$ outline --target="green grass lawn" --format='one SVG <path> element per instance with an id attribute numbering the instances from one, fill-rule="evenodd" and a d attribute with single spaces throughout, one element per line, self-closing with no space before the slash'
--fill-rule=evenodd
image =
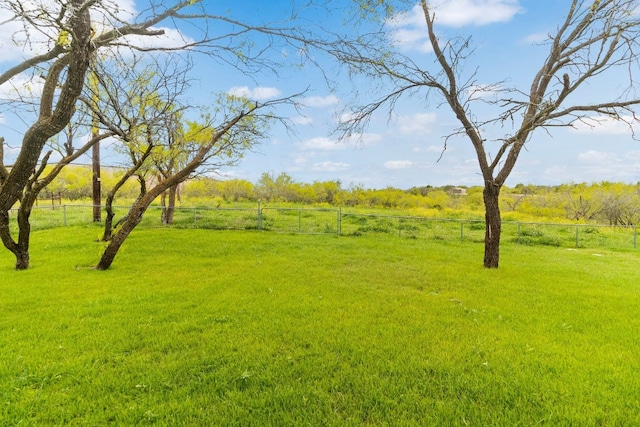
<path id="1" fill-rule="evenodd" d="M 9 252 L 0 252 L 0 425 L 168 425 L 313 426 L 538 425 L 640 425 L 640 276 L 638 252 L 516 245 L 508 242 L 503 245 L 500 270 L 482 268 L 483 244 L 380 236 L 295 235 L 253 232 L 165 229 L 135 230 L 109 272 L 91 270 L 104 245 L 94 241 L 101 229 L 87 226 L 36 231 L 33 236 L 31 269 L 15 272 Z"/>

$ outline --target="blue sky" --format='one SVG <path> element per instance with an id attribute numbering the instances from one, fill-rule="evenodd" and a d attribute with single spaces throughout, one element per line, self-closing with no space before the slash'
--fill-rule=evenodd
<path id="1" fill-rule="evenodd" d="M 222 176 L 257 181 L 263 172 L 286 173 L 301 182 L 340 180 L 344 186 L 359 185 L 370 188 L 454 185 L 483 185 L 470 141 L 461 138 L 450 140 L 443 155 L 444 138 L 458 125 L 438 98 L 427 98 L 423 95 L 404 98 L 390 116 L 383 112 L 373 117 L 371 124 L 361 139 L 339 142 L 333 132 L 339 118 L 354 103 L 365 103 L 376 92 L 373 82 L 349 81 L 344 71 L 326 58 L 320 57 L 329 75 L 341 84 L 330 90 L 315 67 L 285 68 L 278 76 L 265 72 L 247 78 L 203 57 L 197 57 L 196 80 L 191 97 L 197 103 L 206 103 L 213 93 L 225 92 L 240 93 L 259 100 L 288 95 L 308 89 L 304 97 L 302 113 L 285 112 L 295 125 L 295 134 L 290 134 L 278 127 L 272 128 L 272 137 L 261 144 L 255 153 L 249 153 L 238 166 L 221 171 Z M 560 23 L 568 3 L 555 0 L 433 0 L 442 37 L 472 36 L 476 51 L 466 64 L 469 69 L 478 68 L 478 81 L 485 84 L 503 81 L 526 90 L 545 56 L 546 48 L 536 44 Z M 569 182 L 617 181 L 640 182 L 640 145 L 623 125 L 605 122 L 599 128 L 557 129 L 551 134 L 537 132 L 526 146 L 507 184 L 557 184 Z M 237 0 L 205 2 L 211 13 L 226 14 L 235 18 L 266 22 L 283 18 L 292 1 Z M 399 47 L 415 60 L 428 65 L 433 60 L 425 43 L 426 31 L 420 15 L 410 11 L 397 19 L 394 29 Z M 587 98 L 609 93 L 616 88 L 619 76 L 610 75 L 607 79 L 590 86 L 583 96 Z M 344 11 L 338 11 L 323 19 L 322 27 L 343 31 Z M 0 135 L 10 133 L 8 116 L 0 119 Z M 0 66 L 3 70 L 11 63 L 6 55 Z M 103 153 L 104 162 L 115 161 L 108 153 Z M 275 55 L 293 55 L 297 53 L 281 51 Z"/>

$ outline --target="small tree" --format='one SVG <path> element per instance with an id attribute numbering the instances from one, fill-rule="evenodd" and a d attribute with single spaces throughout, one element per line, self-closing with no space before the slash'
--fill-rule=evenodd
<path id="1" fill-rule="evenodd" d="M 187 156 L 188 160 L 170 176 L 156 183 L 143 194 L 133 203 L 119 229 L 114 233 L 95 269 L 105 270 L 110 267 L 118 251 L 128 236 L 141 221 L 146 210 L 152 202 L 166 190 L 183 182 L 198 172 L 199 168 L 205 166 L 210 167 L 214 165 L 218 167 L 235 163 L 244 153 L 265 136 L 266 127 L 271 120 L 283 120 L 271 112 L 272 107 L 292 102 L 292 98 L 285 98 L 266 102 L 262 104 L 242 98 L 223 96 L 213 116 L 207 119 L 205 125 L 192 122 L 182 129 L 178 138 L 185 142 L 181 145 Z"/>
<path id="2" fill-rule="evenodd" d="M 107 193 L 105 204 L 106 215 L 102 240 L 107 241 L 111 239 L 113 231 L 123 219 L 114 223 L 115 214 L 113 204 L 120 189 L 134 176 L 140 184 L 140 197 L 145 195 L 147 178 L 157 173 L 153 160 L 154 156 L 159 164 L 162 158 L 169 155 L 165 143 L 173 133 L 172 129 L 176 118 L 184 107 L 180 106 L 180 98 L 189 87 L 188 72 L 192 66 L 185 56 L 141 56 L 134 54 L 125 64 L 119 57 L 105 58 L 93 66 L 94 84 L 87 86 L 85 93 L 81 98 L 83 104 L 102 127 L 110 130 L 117 138 L 116 150 L 130 161 L 124 173 Z"/>
<path id="3" fill-rule="evenodd" d="M 499 199 L 501 189 L 514 168 L 523 148 L 537 130 L 549 130 L 559 126 L 571 126 L 580 121 L 596 127 L 603 116 L 626 122 L 629 126 L 638 121 L 634 109 L 640 102 L 634 89 L 637 74 L 640 27 L 637 11 L 637 0 L 573 0 L 567 3 L 567 14 L 547 40 L 548 54 L 527 88 L 506 88 L 503 81 L 487 85 L 478 84 L 475 71 L 465 72 L 464 64 L 471 58 L 470 37 L 442 41 L 437 32 L 437 11 L 425 0 L 419 3 L 433 54 L 435 68 L 425 68 L 411 58 L 391 49 L 383 49 L 380 38 L 388 33 L 373 34 L 377 39 L 366 38 L 344 43 L 338 50 L 337 56 L 355 71 L 372 79 L 383 78 L 391 85 L 391 89 L 372 102 L 355 107 L 350 117 L 341 124 L 339 131 L 345 136 L 362 132 L 374 112 L 387 105 L 392 111 L 402 95 L 424 90 L 428 96 L 441 98 L 461 125 L 446 138 L 463 135 L 474 148 L 484 184 L 483 195 L 486 221 L 484 267 L 498 268 L 501 230 Z M 628 82 L 618 93 L 611 93 L 598 100 L 584 101 L 574 95 L 587 93 L 589 83 L 618 68 L 628 71 Z M 479 102 L 489 103 L 498 109 L 495 116 L 483 119 L 473 114 Z M 365 10 L 374 10 L 379 4 L 388 8 L 392 2 L 363 0 L 358 3 L 366 6 Z M 507 133 L 493 141 L 485 138 L 492 131 Z M 495 101 L 488 100 L 478 95 L 489 92 L 495 94 Z M 492 156 L 490 147 L 497 147 Z"/>

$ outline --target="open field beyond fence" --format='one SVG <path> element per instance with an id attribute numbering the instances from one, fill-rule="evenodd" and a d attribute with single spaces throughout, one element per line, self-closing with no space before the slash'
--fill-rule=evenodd
<path id="1" fill-rule="evenodd" d="M 282 233 L 355 235 L 370 234 L 385 234 L 408 238 L 421 238 L 451 241 L 455 240 L 480 242 L 484 240 L 484 221 L 470 220 L 362 213 L 344 209 L 316 208 L 264 207 L 252 207 L 234 208 L 180 207 L 175 209 L 173 227 L 227 230 L 258 230 Z M 637 248 L 637 227 L 617 227 L 592 224 L 514 222 L 503 221 L 503 241 L 509 241 L 525 245 L 540 245 L 560 247 L 586 247 Z M 91 223 L 93 212 L 91 205 L 59 205 L 34 209 L 31 220 L 34 230 Z M 151 206 L 145 215 L 143 225 L 152 227 L 161 226 L 160 206 Z M 116 207 L 117 216 L 127 213 L 126 207 Z"/>

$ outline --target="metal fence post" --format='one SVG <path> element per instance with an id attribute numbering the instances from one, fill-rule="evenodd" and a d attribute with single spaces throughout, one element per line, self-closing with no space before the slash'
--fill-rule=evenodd
<path id="1" fill-rule="evenodd" d="M 340 235 L 342 234 L 341 226 L 342 214 L 342 209 L 340 205 L 338 212 L 337 210 L 337 234 Z"/>
<path id="2" fill-rule="evenodd" d="M 298 209 L 298 233 L 301 233 L 301 209 Z"/>
<path id="3" fill-rule="evenodd" d="M 520 235 L 521 225 L 519 221 L 517 224 L 517 243 L 520 244 L 521 242 Z"/>
<path id="4" fill-rule="evenodd" d="M 637 227 L 638 226 L 634 225 L 634 236 L 633 240 L 634 248 L 635 250 L 637 247 Z"/>
<path id="5" fill-rule="evenodd" d="M 579 226 L 576 226 L 575 243 L 576 248 L 578 248 L 579 244 Z"/>
<path id="6" fill-rule="evenodd" d="M 194 228 L 197 228 L 197 210 L 198 209 L 194 208 Z"/>
<path id="7" fill-rule="evenodd" d="M 257 207 L 257 219 L 258 225 L 257 223 L 258 230 L 262 230 L 262 218 L 261 203 L 259 199 Z"/>
<path id="8" fill-rule="evenodd" d="M 464 221 L 460 221 L 460 240 L 463 241 L 464 237 L 463 231 Z"/>
<path id="9" fill-rule="evenodd" d="M 66 226 L 67 224 L 66 206 L 66 205 L 67 204 L 63 205 L 63 226 Z"/>

